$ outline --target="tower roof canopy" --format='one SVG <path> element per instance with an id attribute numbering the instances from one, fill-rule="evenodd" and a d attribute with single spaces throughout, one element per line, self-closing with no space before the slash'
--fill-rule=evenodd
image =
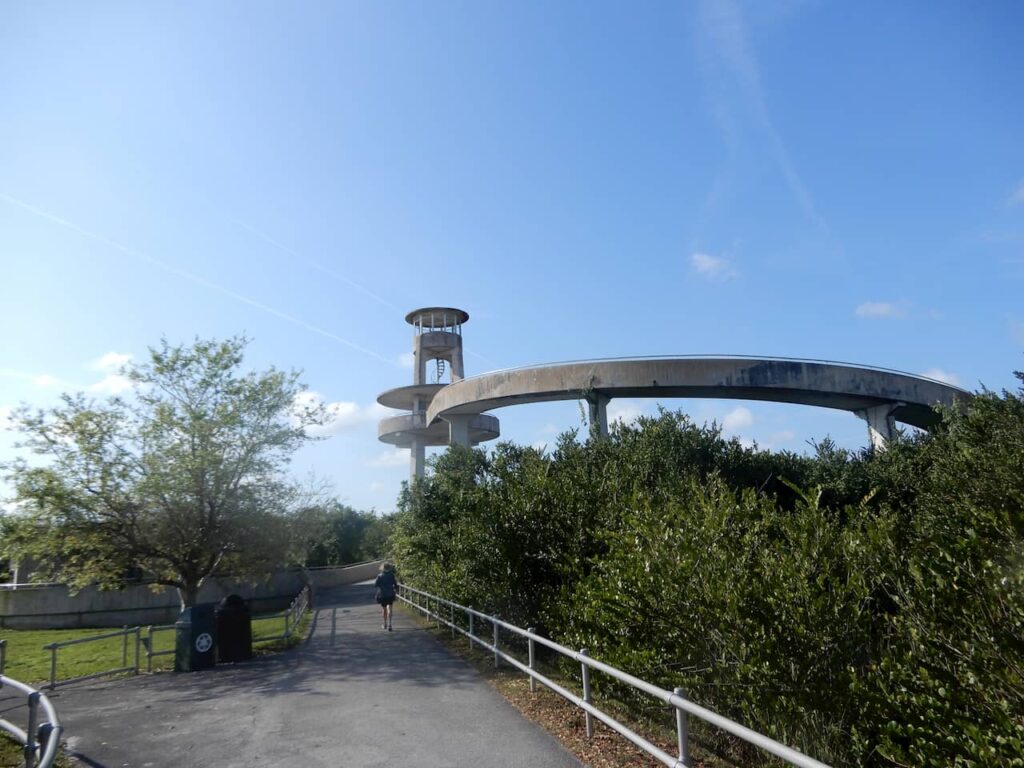
<path id="1" fill-rule="evenodd" d="M 411 311 L 406 316 L 406 322 L 412 325 L 419 325 L 424 328 L 440 328 L 449 327 L 454 324 L 463 324 L 469 320 L 469 314 L 465 311 L 460 309 L 448 307 L 426 307 Z"/>

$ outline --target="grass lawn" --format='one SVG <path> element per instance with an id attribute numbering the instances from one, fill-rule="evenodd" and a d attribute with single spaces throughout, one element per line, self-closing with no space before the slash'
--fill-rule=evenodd
<path id="1" fill-rule="evenodd" d="M 0 638 L 7 641 L 5 674 L 18 680 L 35 685 L 48 682 L 50 673 L 51 653 L 42 647 L 50 643 L 108 634 L 112 629 L 33 630 L 5 630 L 0 630 Z M 61 648 L 58 652 L 57 680 L 67 679 L 134 664 L 135 636 L 128 637 L 127 664 L 123 664 L 124 638 L 117 637 Z M 277 615 L 254 617 L 252 624 L 254 651 L 257 655 L 283 649 L 299 642 L 308 626 L 309 616 L 308 612 L 301 625 L 288 641 L 266 640 L 284 632 L 284 617 Z M 153 648 L 154 652 L 173 651 L 175 640 L 174 629 L 156 631 L 153 636 Z M 154 671 L 172 669 L 174 657 L 170 654 L 152 658 Z M 140 647 L 140 670 L 146 671 L 146 660 L 144 649 Z M 143 638 L 147 637 L 145 626 L 141 633 Z"/>

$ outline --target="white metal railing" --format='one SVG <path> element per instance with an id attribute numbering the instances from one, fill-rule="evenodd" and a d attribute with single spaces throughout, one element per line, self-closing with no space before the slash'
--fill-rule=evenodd
<path id="1" fill-rule="evenodd" d="M 58 685 L 65 685 L 109 675 L 128 672 L 138 675 L 140 651 L 140 627 L 125 627 L 120 630 L 93 636 L 71 640 L 50 643 L 42 647 L 51 652 L 50 675 L 48 686 L 50 690 L 54 690 Z M 67 679 L 57 680 L 58 652 L 61 648 L 109 639 L 117 637 L 123 637 L 122 648 L 121 666 Z M 134 664 L 128 664 L 129 646 L 128 639 L 130 635 L 135 635 L 134 652 Z"/>
<path id="2" fill-rule="evenodd" d="M 289 639 L 298 627 L 309 604 L 310 589 L 307 585 L 300 592 L 286 610 L 274 615 L 284 617 L 284 630 L 282 634 L 268 637 L 261 637 L 260 642 Z"/>
<path id="3" fill-rule="evenodd" d="M 438 628 L 443 624 L 468 638 L 471 649 L 475 644 L 494 653 L 495 667 L 502 660 L 529 675 L 531 692 L 539 682 L 583 710 L 585 714 L 587 737 L 593 736 L 593 719 L 598 720 L 670 768 L 686 768 L 690 765 L 688 716 L 696 717 L 800 768 L 830 768 L 825 764 L 692 702 L 681 688 L 668 691 L 590 657 L 585 649 L 576 651 L 536 634 L 530 629 L 524 629 L 503 621 L 499 617 L 486 614 L 401 583 L 398 594 L 399 599 L 437 622 Z M 669 754 L 595 706 L 591 698 L 590 674 L 592 670 L 605 674 L 672 707 L 676 714 L 678 755 Z M 540 644 L 581 665 L 583 696 L 579 696 L 539 672 L 536 667 L 535 644 Z M 528 647 L 528 662 L 524 663 L 501 648 L 499 632 L 500 628 L 525 639 Z M 491 624 L 493 635 L 490 642 L 474 633 L 475 618 Z M 468 629 L 458 626 L 456 612 L 465 615 Z M 441 615 L 441 607 L 447 607 L 447 617 Z"/>
<path id="4" fill-rule="evenodd" d="M 146 636 L 140 638 L 143 650 L 146 657 L 146 672 L 151 674 L 153 665 L 153 658 L 157 656 L 174 655 L 177 650 L 173 647 L 167 650 L 159 651 L 153 650 L 155 646 L 154 641 L 154 637 L 158 632 L 175 631 L 176 628 L 174 624 L 166 625 L 149 625 L 146 629 Z"/>
<path id="5" fill-rule="evenodd" d="M 59 746 L 62 728 L 54 708 L 46 695 L 31 686 L 9 677 L 0 674 L 0 688 L 8 687 L 18 691 L 25 695 L 28 712 L 26 727 L 23 729 L 4 718 L 0 718 L 0 729 L 6 732 L 23 746 L 24 768 L 50 768 L 55 760 Z M 40 724 L 40 707 L 46 720 Z M 0 649 L 5 645 L 5 641 L 0 641 Z"/>

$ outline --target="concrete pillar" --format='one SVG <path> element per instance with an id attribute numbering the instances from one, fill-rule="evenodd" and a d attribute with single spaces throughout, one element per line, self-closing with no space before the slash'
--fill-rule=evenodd
<path id="1" fill-rule="evenodd" d="M 471 447 L 469 428 L 473 415 L 471 414 L 459 414 L 446 417 L 449 422 L 449 445 L 460 445 L 468 448 Z"/>
<path id="2" fill-rule="evenodd" d="M 876 450 L 886 450 L 887 442 L 895 436 L 895 425 L 894 412 L 902 403 L 896 404 L 883 404 L 856 411 L 855 414 L 867 422 L 869 438 L 872 448 Z"/>
<path id="3" fill-rule="evenodd" d="M 453 351 L 451 359 L 451 382 L 461 381 L 464 377 L 464 364 L 461 347 L 461 342 L 460 346 Z"/>
<path id="4" fill-rule="evenodd" d="M 589 415 L 592 431 L 596 424 L 598 436 L 603 438 L 608 436 L 608 429 L 607 406 L 610 400 L 609 397 L 600 393 L 593 393 L 587 396 L 589 407 Z"/>
<path id="5" fill-rule="evenodd" d="M 420 385 L 426 383 L 426 359 L 423 353 L 421 341 L 421 337 L 418 335 L 414 337 L 413 351 L 414 359 L 414 385 Z"/>
<path id="6" fill-rule="evenodd" d="M 410 446 L 410 478 L 420 478 L 424 477 L 425 471 L 425 443 L 417 437 L 413 437 Z"/>

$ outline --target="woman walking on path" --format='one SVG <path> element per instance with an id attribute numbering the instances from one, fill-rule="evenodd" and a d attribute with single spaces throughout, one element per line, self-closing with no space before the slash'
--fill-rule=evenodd
<path id="1" fill-rule="evenodd" d="M 393 564 L 385 562 L 381 565 L 380 572 L 375 579 L 376 593 L 376 600 L 381 607 L 382 615 L 382 629 L 392 631 L 392 607 L 395 600 L 398 582 Z"/>

